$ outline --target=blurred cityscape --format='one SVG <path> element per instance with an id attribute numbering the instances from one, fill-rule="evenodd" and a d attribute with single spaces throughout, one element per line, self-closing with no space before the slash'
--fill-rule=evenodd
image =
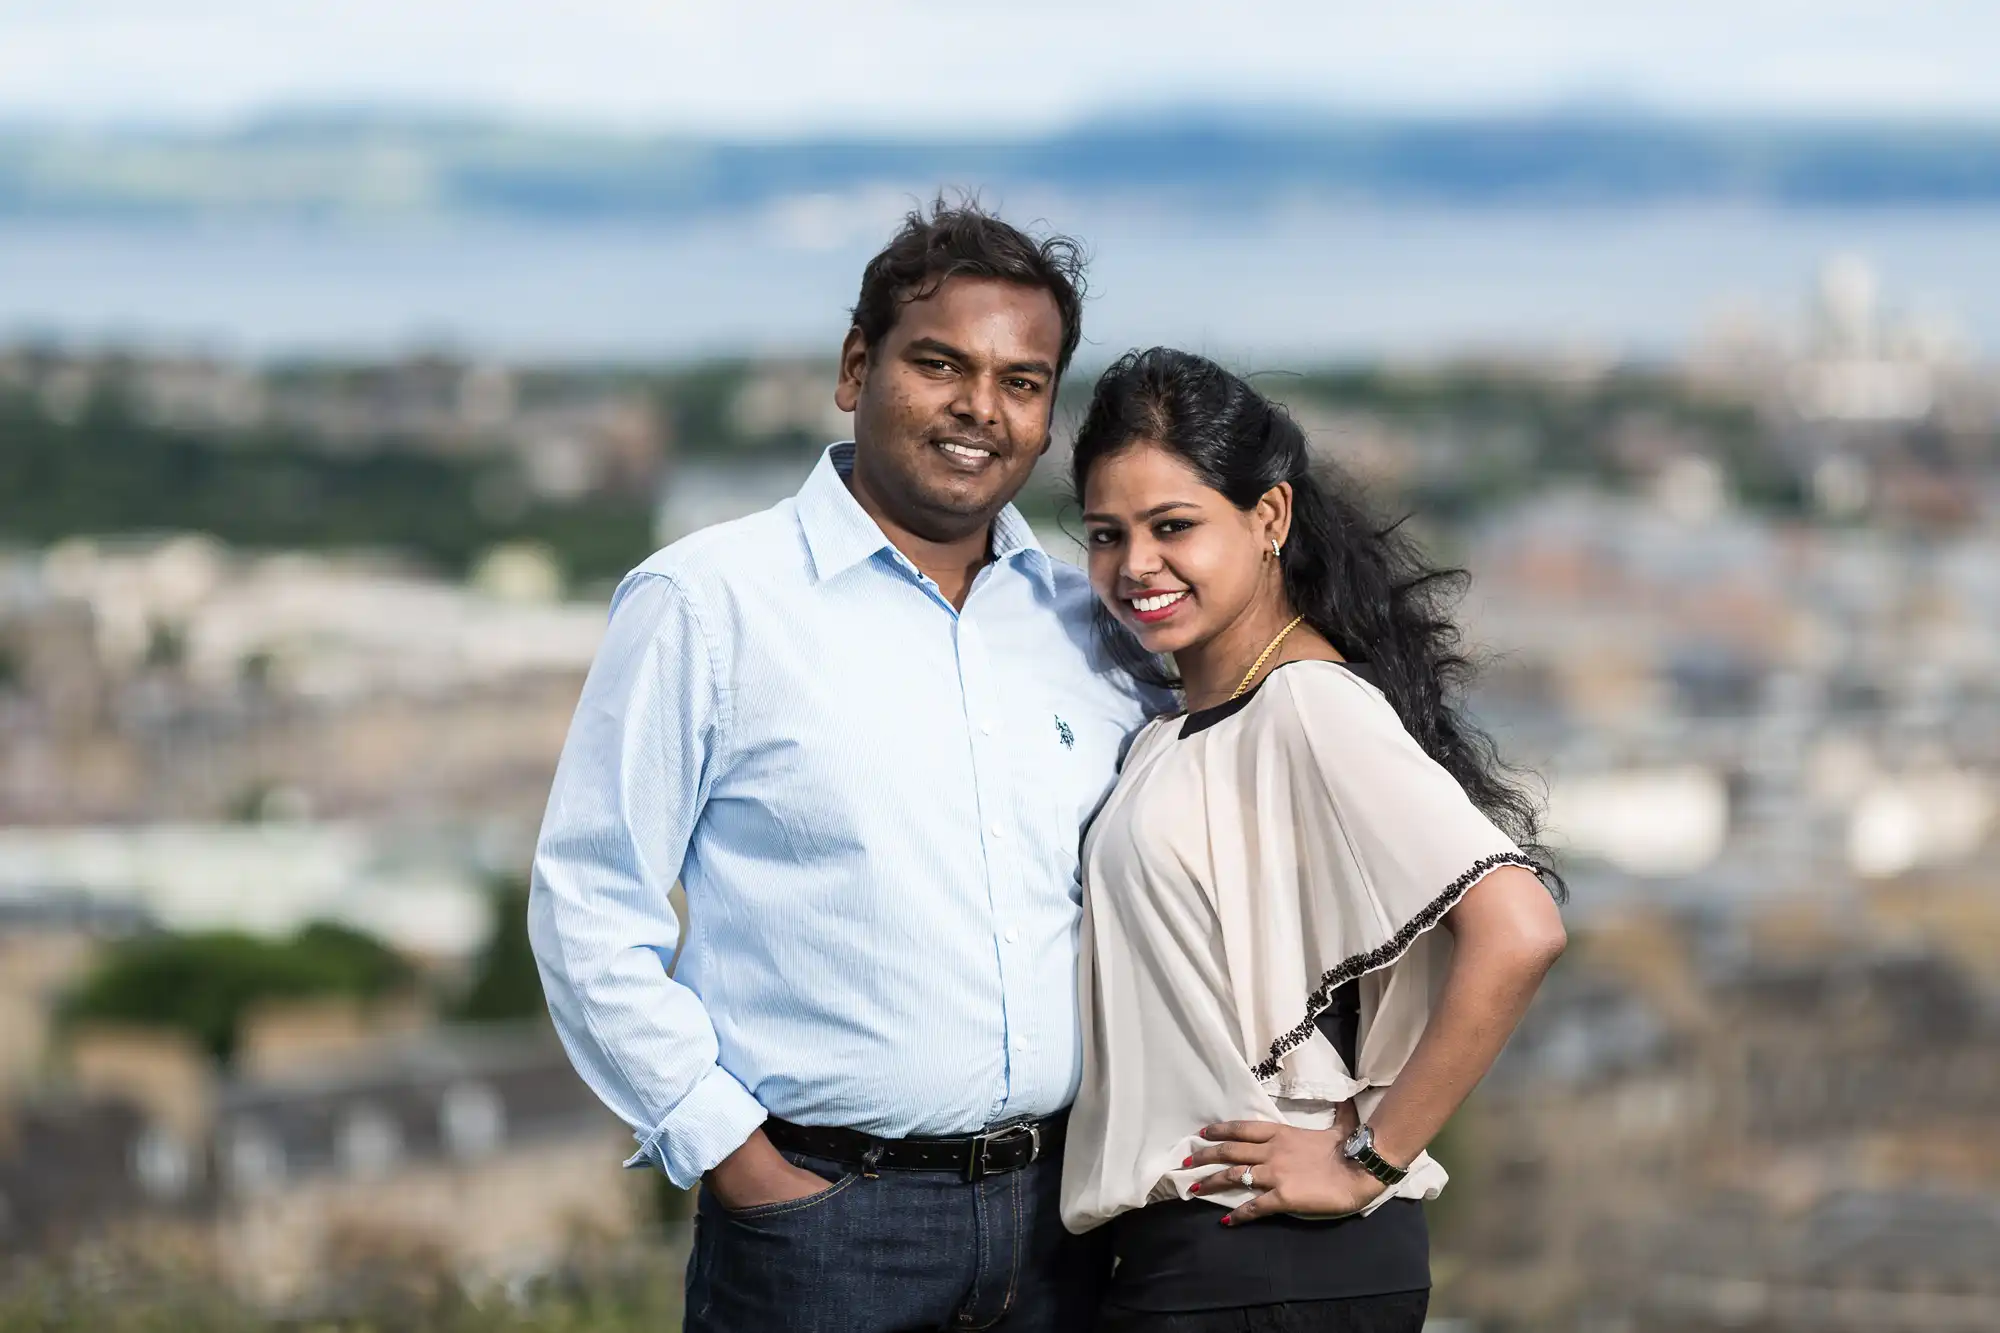
<path id="1" fill-rule="evenodd" d="M 617 577 L 658 544 L 789 495 L 847 420 L 832 408 L 830 362 L 781 356 L 603 367 L 438 353 L 377 360 L 257 360 L 39 340 L 0 346 L 0 1256 L 56 1262 L 79 1253 L 164 1256 L 265 1307 L 337 1316 L 377 1277 L 417 1264 L 457 1282 L 519 1288 L 623 1254 L 670 1269 L 686 1203 L 620 1164 L 630 1139 L 577 1081 L 547 1030 L 521 920 L 521 880 L 555 761 Z M 1448 1132 L 1454 1184 L 1435 1210 L 1438 1326 L 1487 1331 L 1972 1330 L 2000 1325 L 2000 370 L 1936 316 L 1908 316 L 1863 258 L 1834 256 L 1790 319 L 1722 318 L 1672 360 L 1547 353 L 1301 366 L 1259 380 L 1296 411 L 1322 450 L 1476 576 L 1465 623 L 1490 662 L 1474 703 L 1510 757 L 1541 774 L 1572 889 L 1572 949 L 1491 1080 Z M 1074 554 L 1059 445 L 1022 504 L 1051 550 Z M 1069 420 L 1092 375 L 1085 365 L 1065 388 Z"/>

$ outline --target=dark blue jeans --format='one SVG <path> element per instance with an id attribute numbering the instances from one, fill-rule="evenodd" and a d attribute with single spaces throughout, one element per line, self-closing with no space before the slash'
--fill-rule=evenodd
<path id="1" fill-rule="evenodd" d="M 1084 1237 L 1069 1236 L 1058 1219 L 1059 1155 L 1018 1170 L 967 1183 L 959 1173 L 888 1171 L 872 1179 L 825 1159 L 786 1153 L 788 1160 L 829 1180 L 828 1189 L 800 1200 L 729 1213 L 704 1188 L 699 1196 L 689 1268 L 684 1333 L 897 1333 L 998 1328 L 1009 1333 L 1084 1333 L 1093 1328 L 1109 1257 L 1103 1229 Z"/>

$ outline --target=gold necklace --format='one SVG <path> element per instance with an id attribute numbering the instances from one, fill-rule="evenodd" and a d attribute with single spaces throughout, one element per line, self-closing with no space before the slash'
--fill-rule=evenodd
<path id="1" fill-rule="evenodd" d="M 1294 617 L 1269 643 L 1243 678 L 1241 682 L 1229 698 L 1233 700 L 1243 695 L 1266 662 L 1284 640 L 1303 620 L 1303 615 Z"/>

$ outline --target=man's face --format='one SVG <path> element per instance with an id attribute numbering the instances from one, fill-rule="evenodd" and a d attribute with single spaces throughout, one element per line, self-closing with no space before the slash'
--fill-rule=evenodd
<path id="1" fill-rule="evenodd" d="M 836 403 L 855 414 L 855 481 L 891 518 L 918 536 L 937 541 L 959 540 L 981 529 L 1019 492 L 1050 443 L 1050 423 L 1063 330 L 1057 305 L 1048 291 L 996 279 L 953 277 L 930 296 L 901 305 L 899 319 L 871 352 L 853 329 L 843 349 Z"/>

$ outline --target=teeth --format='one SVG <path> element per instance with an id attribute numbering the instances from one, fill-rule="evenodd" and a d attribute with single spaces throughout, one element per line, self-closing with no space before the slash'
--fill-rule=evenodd
<path id="1" fill-rule="evenodd" d="M 987 451 L 973 448 L 946 441 L 941 441 L 938 446 L 948 453 L 971 460 L 978 460 L 993 456 Z"/>
<path id="2" fill-rule="evenodd" d="M 1186 595 L 1185 591 L 1159 594 L 1153 596 L 1131 599 L 1131 603 L 1136 610 L 1144 612 L 1158 611 L 1178 601 Z"/>

